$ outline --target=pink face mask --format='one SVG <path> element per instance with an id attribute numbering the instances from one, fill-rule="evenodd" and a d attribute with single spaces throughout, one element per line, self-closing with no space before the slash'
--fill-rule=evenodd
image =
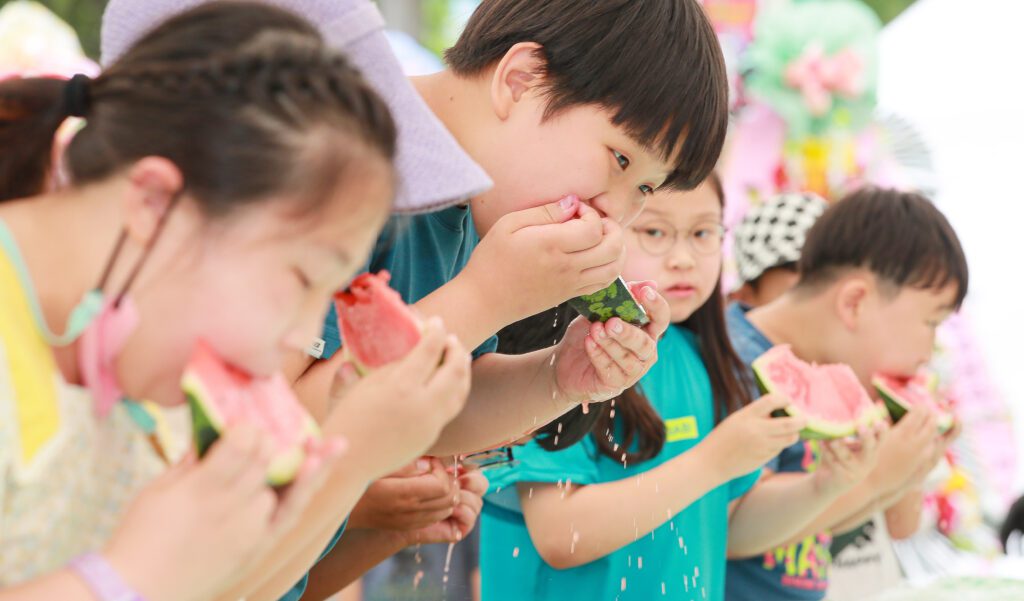
<path id="1" fill-rule="evenodd" d="M 122 296 L 119 303 L 115 298 L 107 299 L 98 315 L 83 332 L 79 340 L 78 361 L 82 380 L 94 399 L 96 414 L 100 417 L 106 417 L 117 403 L 123 399 L 124 395 L 117 377 L 115 361 L 131 333 L 135 330 L 139 322 L 138 311 L 129 297 Z"/>

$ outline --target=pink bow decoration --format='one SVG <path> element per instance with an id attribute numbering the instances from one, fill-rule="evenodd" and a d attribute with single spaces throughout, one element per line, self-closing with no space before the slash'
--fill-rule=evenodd
<path id="1" fill-rule="evenodd" d="M 834 94 L 849 98 L 855 97 L 864 92 L 864 60 L 855 52 L 848 48 L 842 50 L 831 56 L 826 56 L 820 44 L 810 44 L 801 56 L 790 63 L 784 73 L 785 84 L 801 92 L 808 107 L 813 115 L 819 117 L 824 115 L 832 108 Z"/>

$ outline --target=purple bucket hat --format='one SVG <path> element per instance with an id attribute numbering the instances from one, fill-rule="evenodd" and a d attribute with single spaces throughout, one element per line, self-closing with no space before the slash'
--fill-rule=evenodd
<path id="1" fill-rule="evenodd" d="M 490 188 L 493 184 L 483 169 L 470 158 L 419 95 L 405 76 L 384 34 L 385 23 L 376 5 L 368 0 L 258 0 L 295 12 L 315 24 L 330 45 L 343 51 L 388 105 L 398 125 L 398 153 L 396 163 L 400 180 L 394 207 L 397 213 L 423 213 L 462 203 Z M 110 0 L 103 16 L 101 39 L 101 64 L 108 66 L 119 58 L 146 33 L 171 17 L 205 3 L 210 0 Z"/>

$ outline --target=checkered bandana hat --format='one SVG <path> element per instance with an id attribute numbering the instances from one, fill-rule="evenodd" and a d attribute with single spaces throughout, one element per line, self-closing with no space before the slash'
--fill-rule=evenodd
<path id="1" fill-rule="evenodd" d="M 750 209 L 734 232 L 734 254 L 741 283 L 753 282 L 769 269 L 798 261 L 808 232 L 827 207 L 827 202 L 816 194 L 801 193 L 778 195 L 761 204 Z"/>

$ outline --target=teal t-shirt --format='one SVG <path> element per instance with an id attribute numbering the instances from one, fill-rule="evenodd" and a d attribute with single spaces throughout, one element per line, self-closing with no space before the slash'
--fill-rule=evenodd
<path id="1" fill-rule="evenodd" d="M 454 278 L 465 266 L 479 241 L 479 237 L 474 227 L 470 210 L 465 207 L 453 207 L 441 211 L 408 217 L 391 217 L 377 242 L 364 272 L 389 271 L 391 275 L 390 286 L 399 292 L 405 302 L 411 304 L 427 296 Z M 336 312 L 332 303 L 324 324 L 324 359 L 330 358 L 341 346 Z M 308 580 L 304 578 L 279 601 L 296 601 L 302 598 Z M 498 338 L 494 336 L 472 352 L 475 357 L 496 351 Z M 336 545 L 344 530 L 343 524 L 325 551 L 325 555 Z"/>
<path id="2" fill-rule="evenodd" d="M 592 436 L 562 451 L 547 452 L 533 441 L 516 450 L 518 465 L 488 471 L 491 487 L 481 517 L 481 565 L 484 601 L 585 599 L 650 601 L 659 598 L 721 601 L 724 591 L 729 502 L 745 494 L 757 480 L 759 471 L 719 486 L 648 535 L 592 563 L 566 570 L 556 570 L 545 563 L 533 545 L 518 501 L 516 483 L 572 481 L 573 485 L 591 485 L 620 480 L 638 475 L 676 457 L 700 442 L 715 425 L 711 385 L 692 333 L 672 326 L 659 343 L 659 360 L 641 382 L 642 389 L 665 422 L 668 437 L 662 451 L 655 459 L 624 467 L 621 461 L 598 454 Z M 618 509 L 628 520 L 630 507 Z"/>

